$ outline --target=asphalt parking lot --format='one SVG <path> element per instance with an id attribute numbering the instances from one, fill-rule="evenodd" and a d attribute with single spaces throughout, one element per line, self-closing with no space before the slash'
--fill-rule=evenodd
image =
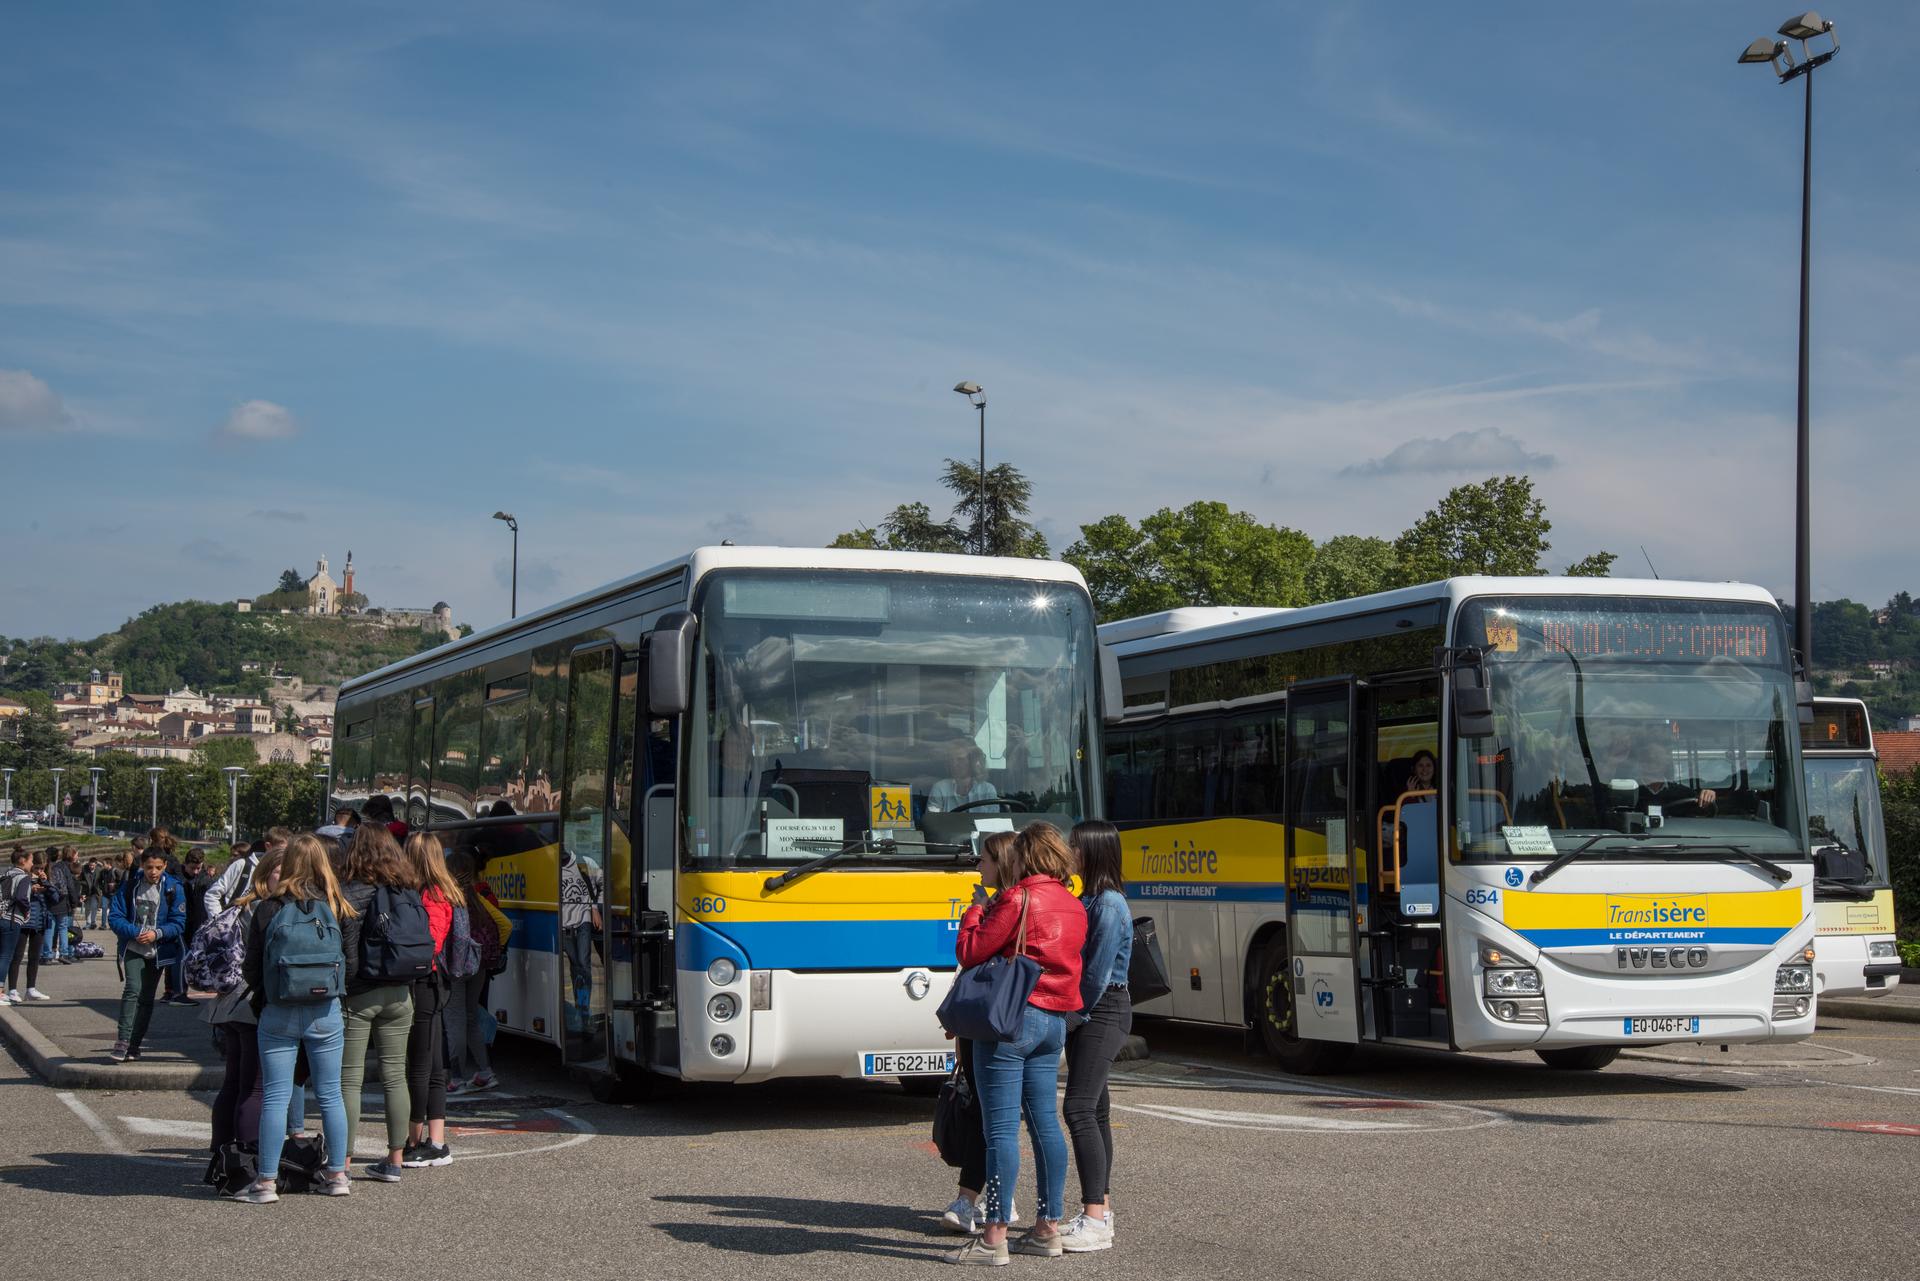
<path id="1" fill-rule="evenodd" d="M 1289 1079 L 1242 1052 L 1234 1036 L 1177 1025 L 1145 1022 L 1153 1058 L 1121 1066 L 1115 1084 L 1117 1249 L 1105 1254 L 1012 1265 L 1146 1277 L 1464 1277 L 1897 1276 L 1911 1272 L 1920 1135 L 1920 1025 L 1833 1019 L 1808 1044 L 1739 1050 L 1668 1046 L 1593 1074 L 1552 1072 L 1531 1059 L 1377 1053 L 1340 1078 Z M 676 1090 L 645 1106 L 599 1105 L 532 1048 L 504 1051 L 501 1091 L 455 1100 L 453 1166 L 411 1173 L 401 1186 L 360 1183 L 349 1200 L 299 1196 L 262 1208 L 219 1202 L 201 1188 L 208 1094 L 49 1090 L 11 1059 L 0 1062 L 0 1203 L 42 1243 L 100 1241 L 96 1264 L 194 1259 L 196 1270 L 325 1254 L 327 1276 L 421 1270 L 464 1276 L 690 1277 L 891 1276 L 936 1267 L 953 1240 L 936 1232 L 952 1179 L 928 1145 L 929 1103 L 888 1084 L 823 1081 Z M 69 1277 L 74 1262 L 38 1248 L 13 1254 L 9 1276 Z M 1033 1204 L 1030 1160 L 1017 1200 Z"/>

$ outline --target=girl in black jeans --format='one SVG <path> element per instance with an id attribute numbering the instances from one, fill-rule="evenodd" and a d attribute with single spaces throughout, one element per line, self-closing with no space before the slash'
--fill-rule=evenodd
<path id="1" fill-rule="evenodd" d="M 1075 826 L 1069 840 L 1076 854 L 1088 920 L 1081 981 L 1082 1021 L 1068 1036 L 1066 1050 L 1068 1071 L 1063 1110 L 1082 1184 L 1083 1212 L 1062 1228 L 1062 1245 L 1067 1252 L 1092 1252 L 1111 1248 L 1115 1236 L 1108 1201 L 1113 1155 L 1109 1086 L 1111 1067 L 1131 1030 L 1132 1012 L 1127 983 L 1131 955 L 1132 921 L 1123 890 L 1121 845 L 1117 828 L 1105 821 L 1088 821 Z"/>

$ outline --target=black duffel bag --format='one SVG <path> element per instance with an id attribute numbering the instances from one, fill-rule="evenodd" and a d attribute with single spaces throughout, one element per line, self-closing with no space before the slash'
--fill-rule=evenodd
<path id="1" fill-rule="evenodd" d="M 964 1166 L 971 1142 L 977 1150 L 983 1131 L 977 1098 L 956 1057 L 956 1066 L 937 1094 L 932 1129 L 933 1142 L 943 1162 L 956 1169 Z M 967 1052 L 964 1041 L 959 1048 L 961 1053 Z"/>
<path id="2" fill-rule="evenodd" d="M 1169 994 L 1171 990 L 1165 959 L 1158 941 L 1155 923 L 1151 917 L 1142 916 L 1134 919 L 1132 948 L 1128 972 L 1128 993 L 1131 1003 L 1135 1005 Z"/>

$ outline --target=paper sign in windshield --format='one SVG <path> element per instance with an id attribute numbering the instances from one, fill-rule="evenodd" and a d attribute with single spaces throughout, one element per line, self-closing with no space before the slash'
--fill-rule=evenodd
<path id="1" fill-rule="evenodd" d="M 816 856 L 827 853 L 844 840 L 844 821 L 840 818 L 815 818 L 781 819 L 768 818 L 766 822 L 766 852 L 769 857 Z M 831 844 L 816 844 L 812 842 L 823 842 Z"/>
<path id="2" fill-rule="evenodd" d="M 1556 852 L 1549 827 L 1543 826 L 1503 826 L 1501 830 L 1510 853 L 1516 856 L 1554 856 Z"/>

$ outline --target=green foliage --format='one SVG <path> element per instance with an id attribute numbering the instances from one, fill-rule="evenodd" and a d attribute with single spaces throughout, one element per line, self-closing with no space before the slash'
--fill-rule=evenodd
<path id="1" fill-rule="evenodd" d="M 1887 602 L 1885 623 L 1876 622 L 1873 609 L 1848 599 L 1816 603 L 1813 610 L 1815 691 L 1865 699 L 1877 727 L 1889 728 L 1898 717 L 1920 711 L 1920 618 L 1912 596 L 1903 590 Z M 1868 662 L 1883 661 L 1895 664 L 1893 675 L 1876 679 L 1867 675 Z"/>
<path id="2" fill-rule="evenodd" d="M 1547 537 L 1551 527 L 1542 501 L 1534 495 L 1531 477 L 1510 475 L 1456 487 L 1394 542 L 1403 585 L 1472 574 L 1523 576 L 1541 574 L 1540 561 L 1550 547 Z"/>
<path id="3" fill-rule="evenodd" d="M 302 587 L 294 591 L 269 593 L 255 598 L 252 604 L 256 610 L 268 613 L 276 613 L 282 610 L 304 611 L 309 607 L 310 599 L 306 589 Z"/>
<path id="4" fill-rule="evenodd" d="M 70 754 L 66 734 L 52 711 L 51 699 L 43 693 L 28 691 L 39 696 L 22 698 L 29 708 L 26 716 L 16 718 L 14 746 L 18 758 L 7 762 L 17 768 L 42 768 L 65 765 Z"/>
<path id="5" fill-rule="evenodd" d="M 317 822 L 321 783 L 309 767 L 285 763 L 271 763 L 256 769 L 240 785 L 240 824 L 243 835 L 257 836 L 273 826 L 284 826 L 295 829 L 310 828 Z"/>
<path id="6" fill-rule="evenodd" d="M 1897 775 L 1881 775 L 1884 817 L 1888 848 L 1890 874 L 1899 933 L 1903 939 L 1920 941 L 1920 769 Z"/>
<path id="7" fill-rule="evenodd" d="M 980 475 L 978 465 L 947 458 L 940 482 L 957 497 L 951 516 L 944 521 L 936 520 L 925 503 L 900 504 L 873 528 L 861 527 L 837 536 L 828 546 L 854 549 L 957 553 L 975 549 L 978 514 L 981 510 Z M 988 554 L 1043 559 L 1051 555 L 1044 536 L 1026 520 L 1032 493 L 1032 483 L 1015 467 L 1004 463 L 986 469 L 986 550 Z"/>
<path id="8" fill-rule="evenodd" d="M 300 593 L 304 596 L 305 592 L 305 581 L 299 573 L 293 568 L 287 568 L 281 573 L 275 593 L 283 594 Z"/>
<path id="9" fill-rule="evenodd" d="M 1617 555 L 1609 552 L 1601 551 L 1592 554 L 1570 565 L 1563 571 L 1565 576 L 1578 577 L 1610 577 L 1611 567 L 1618 559 Z"/>
<path id="10" fill-rule="evenodd" d="M 925 503 L 908 503 L 897 507 L 882 520 L 876 529 L 859 529 L 840 535 L 829 545 L 835 547 L 877 550 L 956 553 L 966 550 L 965 538 L 953 521 L 936 522 Z"/>
<path id="11" fill-rule="evenodd" d="M 258 748 L 249 736 L 237 735 L 230 736 L 222 735 L 200 739 L 192 748 L 192 753 L 197 761 L 219 769 L 231 766 L 238 766 L 250 769 L 259 763 Z"/>
<path id="12" fill-rule="evenodd" d="M 1398 562 L 1393 545 L 1381 538 L 1355 535 L 1338 535 L 1326 541 L 1316 551 L 1307 575 L 1307 601 L 1313 603 L 1340 600 L 1382 591 L 1396 585 Z"/>
<path id="13" fill-rule="evenodd" d="M 342 592 L 334 599 L 341 610 L 364 610 L 368 604 L 368 598 L 362 593 L 355 591 L 353 592 Z"/>
<path id="14" fill-rule="evenodd" d="M 1307 573 L 1316 553 L 1312 541 L 1299 531 L 1265 524 L 1246 512 L 1233 512 L 1223 503 L 1202 501 L 1177 511 L 1165 507 L 1135 525 L 1117 514 L 1082 527 L 1082 537 L 1062 555 L 1086 577 L 1099 615 L 1107 620 L 1191 605 L 1297 605 L 1305 603 Z"/>

